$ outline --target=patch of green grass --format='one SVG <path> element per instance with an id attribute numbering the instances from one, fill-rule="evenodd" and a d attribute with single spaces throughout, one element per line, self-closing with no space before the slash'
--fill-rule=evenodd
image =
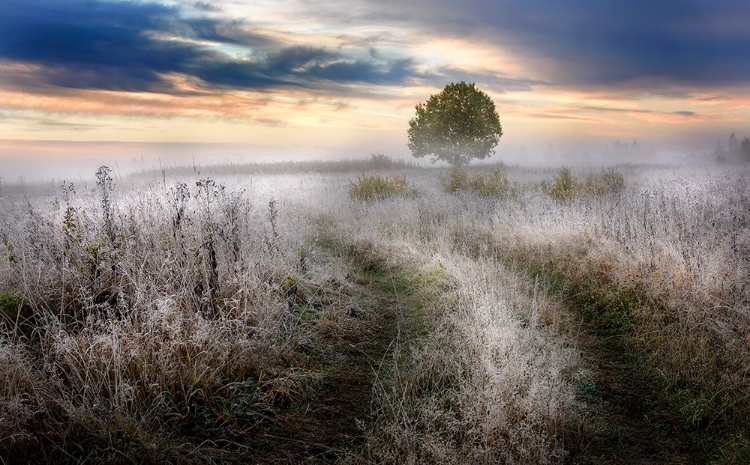
<path id="1" fill-rule="evenodd" d="M 750 437 L 743 434 L 738 434 L 726 438 L 725 442 L 712 461 L 716 465 L 730 465 L 735 464 L 750 463 Z"/>
<path id="2" fill-rule="evenodd" d="M 605 391 L 594 379 L 587 378 L 579 382 L 579 383 L 576 387 L 576 396 L 587 403 L 588 406 L 598 406 L 601 402 L 601 398 L 605 395 Z"/>
<path id="3" fill-rule="evenodd" d="M 313 307 L 294 303 L 292 306 L 292 310 L 294 314 L 297 318 L 299 323 L 309 323 L 313 321 L 317 313 L 317 309 Z"/>
<path id="4" fill-rule="evenodd" d="M 579 310 L 584 322 L 590 325 L 591 329 L 604 336 L 623 335 L 634 325 L 633 312 L 641 306 L 641 302 L 636 293 L 630 289 L 620 288 L 600 288 L 588 285 L 583 294 L 579 294 L 575 299 L 579 306 Z"/>

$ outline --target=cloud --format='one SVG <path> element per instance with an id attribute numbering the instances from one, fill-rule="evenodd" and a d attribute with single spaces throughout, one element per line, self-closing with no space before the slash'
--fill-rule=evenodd
<path id="1" fill-rule="evenodd" d="M 596 122 L 597 120 L 592 119 L 578 116 L 558 114 L 549 112 L 544 113 L 530 113 L 527 115 L 536 119 L 547 119 L 566 120 L 570 120 L 588 122 Z"/>
<path id="2" fill-rule="evenodd" d="M 159 75 L 172 72 L 184 72 L 188 63 L 205 58 L 208 52 L 192 45 L 152 39 L 146 31 L 167 32 L 168 19 L 176 14 L 176 10 L 162 5 L 142 3 L 97 3 L 90 6 L 77 2 L 42 0 L 8 0 L 0 14 L 0 59 L 44 66 L 45 70 L 36 77 L 52 86 L 70 88 L 85 88 L 136 91 L 163 91 L 168 83 Z"/>
<path id="3" fill-rule="evenodd" d="M 320 88 L 334 84 L 362 83 L 375 84 L 402 84 L 417 74 L 410 59 L 372 57 L 367 49 L 357 56 L 358 51 L 286 44 L 262 33 L 254 32 L 250 24 L 213 16 L 185 16 L 179 8 L 150 2 L 103 2 L 89 3 L 48 0 L 7 0 L 0 8 L 0 61 L 36 66 L 39 71 L 12 82 L 16 86 L 35 92 L 44 87 L 142 92 L 179 93 L 167 76 L 175 74 L 199 79 L 198 88 L 266 89 L 277 87 Z M 199 2 L 192 5 L 199 10 L 208 10 Z M 222 47 L 235 46 L 234 53 L 228 53 Z"/>
<path id="4" fill-rule="evenodd" d="M 44 132 L 50 129 L 63 129 L 69 131 L 81 132 L 93 130 L 104 127 L 103 125 L 80 123 L 75 123 L 60 121 L 45 119 L 36 119 L 26 126 L 27 130 Z"/>
<path id="5" fill-rule="evenodd" d="M 475 70 L 470 71 L 448 66 L 444 66 L 437 69 L 431 73 L 429 78 L 433 85 L 440 87 L 444 85 L 446 81 L 453 82 L 460 81 L 475 82 L 483 88 L 496 93 L 503 93 L 511 91 L 529 91 L 535 88 L 542 87 L 551 87 L 555 85 L 547 81 L 521 76 L 513 76 L 506 74 L 491 71 Z"/>
<path id="6" fill-rule="evenodd" d="M 193 5 L 196 9 L 208 12 L 215 12 L 220 11 L 220 8 L 214 4 L 207 2 L 202 1 L 198 1 L 193 4 Z"/>
<path id="7" fill-rule="evenodd" d="M 190 72 L 194 76 L 200 78 L 207 87 L 245 89 L 265 89 L 273 87 L 293 87 L 313 89 L 322 89 L 331 83 L 338 84 L 359 83 L 376 84 L 402 84 L 417 74 L 413 67 L 412 61 L 408 59 L 386 61 L 362 60 L 351 60 L 339 53 L 320 48 L 308 46 L 293 46 L 281 49 L 257 60 L 232 60 L 218 58 L 210 64 L 198 66 Z"/>
<path id="8" fill-rule="evenodd" d="M 698 116 L 696 112 L 684 110 L 667 112 L 668 111 L 659 111 L 644 109 L 638 109 L 594 106 L 582 106 L 577 108 L 583 110 L 595 112 L 616 113 L 648 114 L 653 115 L 668 115 L 690 117 Z"/>
<path id="9" fill-rule="evenodd" d="M 750 61 L 745 58 L 750 46 L 750 3 L 745 0 L 676 0 L 661 2 L 638 0 L 572 0 L 563 2 L 547 0 L 467 0 L 459 4 L 448 0 L 416 0 L 407 4 L 395 0 L 363 1 L 369 8 L 360 17 L 384 23 L 418 25 L 427 33 L 469 38 L 509 51 L 535 75 L 560 85 L 578 88 L 627 88 L 658 91 L 676 86 L 711 87 L 750 84 Z"/>

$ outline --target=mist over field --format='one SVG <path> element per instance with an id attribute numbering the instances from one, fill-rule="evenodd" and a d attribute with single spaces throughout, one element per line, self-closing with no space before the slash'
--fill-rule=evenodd
<path id="1" fill-rule="evenodd" d="M 3 0 L 0 4 L 0 463 L 517 464 L 750 463 L 750 66 L 750 3 L 745 0 L 651 2 L 552 0 L 380 1 L 229 0 L 177 2 L 169 0 Z"/>
<path id="2" fill-rule="evenodd" d="M 491 164 L 464 167 L 416 166 L 380 155 L 361 160 L 168 166 L 120 176 L 104 165 L 90 179 L 49 183 L 3 184 L 0 200 L 0 348 L 4 421 L 0 426 L 0 451 L 12 460 L 73 463 L 87 460 L 210 463 L 219 461 L 357 463 L 512 461 L 522 463 L 615 463 L 622 458 L 676 462 L 695 458 L 737 464 L 748 454 L 747 430 L 750 359 L 747 270 L 750 265 L 750 174 L 747 161 L 710 159 L 694 166 L 630 164 L 608 167 L 540 168 Z"/>
<path id="3" fill-rule="evenodd" d="M 89 179 L 100 165 L 110 166 L 120 176 L 146 170 L 153 170 L 179 166 L 203 166 L 229 164 L 266 163 L 367 159 L 373 154 L 384 154 L 392 158 L 421 166 L 431 166 L 430 161 L 414 159 L 406 147 L 389 144 L 372 144 L 372 149 L 358 145 L 350 147 L 256 146 L 245 144 L 186 143 L 67 142 L 55 141 L 47 142 L 17 142 L 0 145 L 1 179 L 6 183 L 74 180 Z M 560 141 L 554 142 L 532 141 L 516 143 L 503 140 L 491 157 L 478 164 L 503 164 L 522 167 L 555 168 L 566 166 L 595 168 L 625 164 L 664 164 L 676 167 L 715 163 L 720 155 L 716 153 L 718 145 L 727 146 L 727 136 L 702 143 L 681 143 L 649 145 L 636 139 L 588 142 L 582 141 Z M 738 155 L 726 148 L 727 154 Z"/>

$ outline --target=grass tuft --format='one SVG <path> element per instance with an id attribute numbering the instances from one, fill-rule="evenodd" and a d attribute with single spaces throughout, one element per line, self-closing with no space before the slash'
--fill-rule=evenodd
<path id="1" fill-rule="evenodd" d="M 561 204 L 569 204 L 579 196 L 582 191 L 582 187 L 578 180 L 574 177 L 569 168 L 561 168 L 555 178 L 551 181 L 545 181 L 542 185 L 542 191 Z"/>
<path id="2" fill-rule="evenodd" d="M 589 194 L 602 195 L 617 193 L 622 192 L 625 188 L 625 181 L 623 175 L 613 168 L 603 170 L 600 174 L 588 176 L 585 180 L 583 186 L 583 190 Z"/>
<path id="3" fill-rule="evenodd" d="M 613 168 L 603 170 L 600 174 L 587 176 L 582 182 L 574 176 L 569 168 L 561 168 L 556 176 L 551 180 L 546 181 L 542 183 L 542 191 L 561 204 L 568 205 L 582 195 L 592 195 L 597 196 L 618 193 L 624 190 L 625 186 L 624 176 Z"/>
<path id="4" fill-rule="evenodd" d="M 464 191 L 473 192 L 483 197 L 500 197 L 507 196 L 512 193 L 512 187 L 505 173 L 501 171 L 497 170 L 485 174 L 479 173 L 471 174 L 461 167 L 453 167 L 449 174 L 441 179 L 441 184 L 444 192 L 449 193 L 454 193 L 460 191 Z"/>
<path id="5" fill-rule="evenodd" d="M 413 198 L 418 194 L 416 189 L 410 187 L 406 176 L 394 174 L 388 176 L 373 174 L 366 175 L 362 174 L 356 180 L 349 183 L 348 190 L 350 198 L 357 201 L 371 202 L 385 199 L 393 197 L 400 197 Z"/>

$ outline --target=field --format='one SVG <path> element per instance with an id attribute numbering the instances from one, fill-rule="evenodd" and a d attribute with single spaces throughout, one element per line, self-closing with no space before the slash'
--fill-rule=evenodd
<path id="1" fill-rule="evenodd" d="M 750 463 L 750 167 L 738 164 L 679 166 L 622 165 L 613 168 L 535 169 L 490 165 L 459 170 L 420 168 L 376 156 L 367 161 L 174 168 L 120 177 L 104 166 L 90 181 L 0 186 L 0 463 Z"/>

